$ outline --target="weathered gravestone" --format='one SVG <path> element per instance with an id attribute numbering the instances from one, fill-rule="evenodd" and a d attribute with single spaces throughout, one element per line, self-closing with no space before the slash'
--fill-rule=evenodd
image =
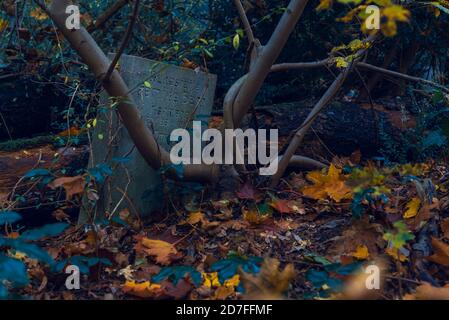
<path id="1" fill-rule="evenodd" d="M 119 69 L 144 120 L 148 127 L 154 134 L 160 145 L 169 150 L 170 145 L 169 138 L 171 133 L 174 129 L 191 127 L 193 120 L 207 121 L 212 110 L 217 77 L 213 75 L 133 56 L 123 55 L 119 63 Z M 113 102 L 103 95 L 95 131 L 92 137 L 92 151 L 90 164 L 91 168 L 106 163 L 113 169 L 113 173 L 102 184 L 99 194 L 100 198 L 94 211 L 97 218 L 113 212 L 117 214 L 122 210 L 126 208 L 133 214 L 144 216 L 161 207 L 163 203 L 160 173 L 152 169 L 139 154 L 125 128 L 120 123 L 115 111 L 110 107 Z M 108 142 L 113 137 L 114 142 L 108 152 Z M 85 211 L 80 217 L 80 221 L 85 221 L 86 217 Z M 114 55 L 109 55 L 111 60 Z"/>

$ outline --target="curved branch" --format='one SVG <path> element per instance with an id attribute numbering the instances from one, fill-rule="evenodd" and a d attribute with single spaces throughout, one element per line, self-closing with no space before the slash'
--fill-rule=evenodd
<path id="1" fill-rule="evenodd" d="M 120 47 L 110 65 L 104 77 L 103 81 L 109 81 L 110 77 L 118 62 L 120 58 L 128 44 L 132 36 L 133 29 L 138 15 L 140 0 L 135 0 L 135 4 L 134 5 L 132 14 L 126 31 L 124 38 Z"/>
<path id="2" fill-rule="evenodd" d="M 296 155 L 295 155 L 290 159 L 289 163 L 289 167 L 297 167 L 310 170 L 317 169 L 322 169 L 328 167 L 327 165 L 323 163 L 313 159 L 307 157 Z M 280 158 L 282 159 L 282 155 Z"/>
<path id="3" fill-rule="evenodd" d="M 123 123 L 136 147 L 139 152 L 145 160 L 153 169 L 157 170 L 162 166 L 171 164 L 169 153 L 159 145 L 154 136 L 143 121 L 130 93 L 129 89 L 118 71 L 114 68 L 110 77 L 110 81 L 102 82 L 104 88 L 109 96 L 117 99 L 117 110 Z M 42 3 L 38 0 L 34 1 L 43 8 L 74 49 L 90 69 L 97 79 L 101 81 L 110 66 L 110 61 L 89 33 L 83 28 L 76 30 L 70 30 L 65 27 L 65 23 L 67 16 L 65 12 L 66 7 L 73 2 L 69 0 L 63 0 L 53 1 L 51 8 L 49 9 Z M 184 180 L 206 181 L 210 181 L 215 178 L 218 171 L 217 166 L 209 166 L 204 164 L 196 165 L 184 165 Z M 180 179 L 174 170 L 169 170 L 168 173 L 172 179 Z"/>

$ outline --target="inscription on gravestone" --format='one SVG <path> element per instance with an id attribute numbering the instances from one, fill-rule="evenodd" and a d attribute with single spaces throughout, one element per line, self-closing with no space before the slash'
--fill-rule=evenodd
<path id="1" fill-rule="evenodd" d="M 207 121 L 212 109 L 217 79 L 215 75 L 183 68 L 133 56 L 122 55 L 119 65 L 119 70 L 130 91 L 143 119 L 161 145 L 169 150 L 169 137 L 173 129 L 191 127 L 193 120 Z M 148 166 L 135 147 L 125 128 L 120 124 L 116 112 L 110 108 L 111 102 L 103 95 L 98 118 L 98 124 L 92 137 L 92 157 L 89 165 L 94 166 L 103 163 L 108 163 L 113 169 L 113 173 L 102 186 L 100 193 L 100 199 L 97 204 L 96 214 L 97 218 L 105 213 L 117 213 L 126 208 L 133 214 L 144 216 L 149 214 L 162 205 L 161 181 L 159 173 Z M 113 143 L 108 153 L 108 142 L 112 137 Z"/>

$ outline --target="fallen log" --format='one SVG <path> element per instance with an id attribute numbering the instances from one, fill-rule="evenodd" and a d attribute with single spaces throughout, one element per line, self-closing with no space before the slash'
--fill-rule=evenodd
<path id="1" fill-rule="evenodd" d="M 386 139 L 390 140 L 390 145 L 400 145 L 405 143 L 403 133 L 416 126 L 416 121 L 412 114 L 404 114 L 404 111 L 396 110 L 394 102 L 382 105 L 365 103 L 357 104 L 352 102 L 336 101 L 321 113 L 306 137 L 305 144 L 297 153 L 308 156 L 329 159 L 334 155 L 346 156 L 359 149 L 365 158 L 382 156 L 381 150 L 386 147 Z M 264 123 L 270 127 L 279 129 L 279 137 L 286 137 L 304 121 L 313 106 L 313 102 L 296 102 L 257 107 L 259 123 Z"/>

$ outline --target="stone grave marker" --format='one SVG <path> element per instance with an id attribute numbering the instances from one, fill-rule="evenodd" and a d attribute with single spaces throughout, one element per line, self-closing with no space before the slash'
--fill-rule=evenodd
<path id="1" fill-rule="evenodd" d="M 193 120 L 207 121 L 211 113 L 212 109 L 217 79 L 216 75 L 210 74 L 133 56 L 123 55 L 119 63 L 119 70 L 130 91 L 143 119 L 155 136 L 160 145 L 170 151 L 169 138 L 171 133 L 174 129 L 191 127 Z M 97 125 L 92 136 L 92 157 L 89 162 L 90 167 L 105 163 L 109 164 L 113 169 L 113 173 L 102 186 L 99 194 L 100 198 L 97 203 L 96 216 L 100 217 L 106 212 L 111 212 L 115 210 L 115 214 L 126 208 L 133 214 L 137 213 L 141 216 L 148 216 L 152 211 L 161 207 L 163 203 L 160 174 L 149 166 L 141 156 L 135 147 L 124 126 L 120 125 L 116 112 L 110 108 L 111 101 L 103 94 L 97 118 Z M 114 143 L 109 153 L 107 146 L 110 136 L 114 137 Z M 80 222 L 85 221 L 87 213 L 83 212 L 80 216 Z M 108 56 L 112 60 L 113 54 Z"/>

